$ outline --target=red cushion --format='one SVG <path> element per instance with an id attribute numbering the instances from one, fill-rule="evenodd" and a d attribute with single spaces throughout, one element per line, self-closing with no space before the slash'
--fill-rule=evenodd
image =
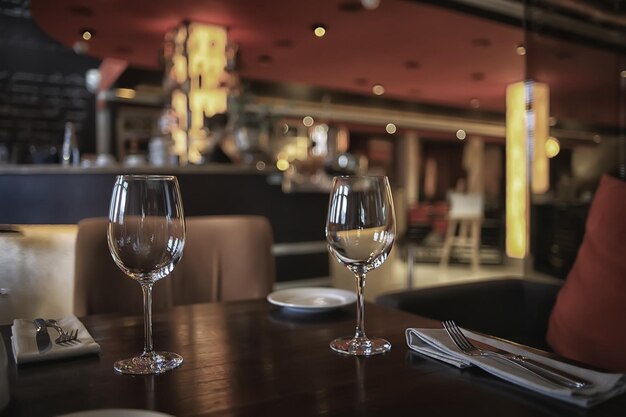
<path id="1" fill-rule="evenodd" d="M 626 372 L 626 289 L 626 182 L 607 176 L 603 176 L 595 196 L 587 219 L 585 235 L 574 265 L 557 299 L 549 321 L 547 341 L 557 354 L 616 372 Z"/>

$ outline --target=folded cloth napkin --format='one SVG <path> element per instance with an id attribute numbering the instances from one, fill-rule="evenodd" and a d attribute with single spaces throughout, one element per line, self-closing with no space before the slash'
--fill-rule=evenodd
<path id="1" fill-rule="evenodd" d="M 452 341 L 444 329 L 424 329 L 408 328 L 405 333 L 409 348 L 424 355 L 437 359 L 460 368 L 474 366 L 510 382 L 542 394 L 579 406 L 587 408 L 616 396 L 626 391 L 626 379 L 624 374 L 607 373 L 595 371 L 572 365 L 525 350 L 518 345 L 480 335 L 463 329 L 463 333 L 469 338 L 496 349 L 527 357 L 586 380 L 592 382 L 592 386 L 579 389 L 574 389 L 558 387 L 515 365 L 498 358 L 479 356 L 469 356 L 461 352 Z"/>
<path id="2" fill-rule="evenodd" d="M 82 323 L 75 316 L 71 315 L 57 320 L 57 324 L 67 331 L 78 329 L 78 340 L 69 343 L 57 344 L 53 341 L 58 337 L 58 333 L 52 328 L 47 329 L 52 342 L 52 346 L 49 350 L 40 353 L 37 346 L 36 339 L 36 327 L 32 320 L 22 319 L 15 319 L 12 326 L 12 336 L 11 338 L 15 362 L 19 364 L 65 358 L 100 352 L 100 346 L 93 338 Z"/>

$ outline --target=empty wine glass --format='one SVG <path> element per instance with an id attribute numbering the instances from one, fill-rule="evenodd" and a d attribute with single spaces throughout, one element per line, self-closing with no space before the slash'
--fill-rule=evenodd
<path id="1" fill-rule="evenodd" d="M 114 369 L 118 372 L 128 374 L 158 374 L 178 367 L 183 361 L 182 356 L 174 353 L 153 350 L 152 331 L 152 290 L 154 283 L 170 273 L 182 256 L 185 239 L 185 223 L 182 202 L 177 179 L 173 176 L 141 175 L 119 175 L 115 183 L 110 206 L 108 232 L 108 245 L 113 258 L 118 267 L 131 278 L 139 282 L 142 288 L 144 308 L 144 352 L 136 357 L 119 361 L 114 364 Z"/>
<path id="2" fill-rule="evenodd" d="M 337 339 L 331 342 L 330 347 L 336 352 L 353 355 L 372 355 L 387 352 L 392 345 L 384 339 L 367 337 L 364 328 L 364 305 L 363 292 L 365 285 L 367 272 L 380 266 L 386 259 L 392 248 L 395 236 L 395 218 L 392 197 L 387 177 L 372 177 L 352 176 L 352 177 L 334 177 L 330 198 L 326 229 L 326 236 L 330 251 L 338 261 L 354 273 L 356 278 L 357 306 L 357 321 L 355 335 Z"/>

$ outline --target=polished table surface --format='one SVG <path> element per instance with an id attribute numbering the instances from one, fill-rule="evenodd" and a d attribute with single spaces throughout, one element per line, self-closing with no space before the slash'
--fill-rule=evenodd
<path id="1" fill-rule="evenodd" d="M 261 300 L 183 306 L 154 317 L 154 338 L 157 349 L 169 350 L 182 354 L 186 360 L 179 369 L 157 376 L 130 376 L 116 374 L 111 367 L 115 360 L 132 356 L 141 350 L 143 333 L 141 318 L 111 315 L 86 317 L 82 320 L 102 348 L 101 355 L 16 367 L 11 358 L 9 365 L 10 403 L 0 416 L 53 416 L 80 410 L 106 408 L 129 408 L 155 410 L 177 416 L 341 416 L 558 416 L 563 415 L 626 416 L 626 395 L 616 398 L 589 410 L 582 410 L 541 396 L 499 380 L 475 369 L 461 370 L 411 352 L 406 345 L 403 331 L 408 327 L 439 327 L 438 322 L 372 304 L 366 304 L 366 327 L 369 334 L 386 338 L 394 345 L 388 354 L 367 358 L 348 357 L 332 352 L 327 344 L 334 338 L 351 334 L 354 329 L 354 314 L 352 309 L 313 315 L 287 313 Z M 1 326 L 0 330 L 10 355 L 10 326 Z"/>

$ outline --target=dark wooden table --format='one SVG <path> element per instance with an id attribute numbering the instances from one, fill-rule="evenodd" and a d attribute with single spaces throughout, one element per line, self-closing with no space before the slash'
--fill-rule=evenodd
<path id="1" fill-rule="evenodd" d="M 335 337 L 352 334 L 354 326 L 354 314 L 352 310 L 316 315 L 288 314 L 262 300 L 185 306 L 154 318 L 155 347 L 183 354 L 185 361 L 181 368 L 159 376 L 137 377 L 116 374 L 112 368 L 114 360 L 131 356 L 141 351 L 143 335 L 141 318 L 109 315 L 87 317 L 82 320 L 103 349 L 100 355 L 17 367 L 11 360 L 9 366 L 10 404 L 0 416 L 53 416 L 74 411 L 101 408 L 134 408 L 156 410 L 178 416 L 393 416 L 557 416 L 561 415 L 626 416 L 626 395 L 586 411 L 546 398 L 496 379 L 478 370 L 460 370 L 410 352 L 404 340 L 405 327 L 438 327 L 438 322 L 371 304 L 366 307 L 367 330 L 369 334 L 387 338 L 393 345 L 391 352 L 381 356 L 362 358 L 342 356 L 331 351 L 327 344 Z M 10 326 L 0 328 L 7 349 L 10 353 Z"/>

